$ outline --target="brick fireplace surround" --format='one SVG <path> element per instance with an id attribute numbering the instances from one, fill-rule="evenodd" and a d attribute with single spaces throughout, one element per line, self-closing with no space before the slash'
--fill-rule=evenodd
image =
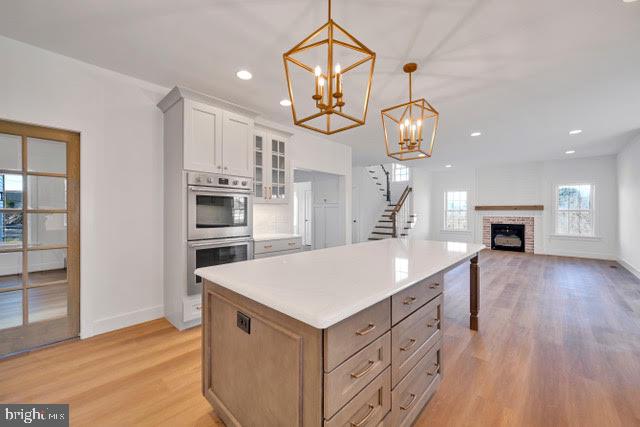
<path id="1" fill-rule="evenodd" d="M 525 253 L 534 253 L 534 217 L 522 217 L 500 216 L 483 216 L 483 230 L 482 237 L 483 244 L 490 248 L 491 248 L 491 224 L 524 224 L 525 228 Z"/>

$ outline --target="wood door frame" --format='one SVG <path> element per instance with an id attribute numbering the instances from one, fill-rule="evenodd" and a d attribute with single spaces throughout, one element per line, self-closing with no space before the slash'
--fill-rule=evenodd
<path id="1" fill-rule="evenodd" d="M 20 249 L 0 249 L 1 253 L 14 252 L 22 252 L 22 285 L 19 289 L 22 293 L 22 325 L 0 330 L 0 356 L 22 351 L 78 336 L 80 329 L 80 133 L 5 120 L 0 119 L 0 133 L 21 136 L 22 160 L 21 170 L 0 169 L 0 173 L 21 175 L 23 179 L 22 207 L 23 221 L 22 244 Z M 37 287 L 28 284 L 28 252 L 46 249 L 67 249 L 67 317 L 28 323 L 28 290 Z M 35 138 L 66 143 L 66 174 L 28 172 L 28 138 Z M 66 177 L 67 204 L 66 209 L 28 209 L 28 176 Z M 28 213 L 65 213 L 67 217 L 67 245 L 55 245 L 29 246 L 28 223 Z"/>

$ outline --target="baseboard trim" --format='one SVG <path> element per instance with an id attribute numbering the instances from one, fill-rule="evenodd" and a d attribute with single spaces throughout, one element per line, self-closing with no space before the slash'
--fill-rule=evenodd
<path id="1" fill-rule="evenodd" d="M 566 251 L 560 251 L 548 250 L 539 252 L 534 249 L 534 254 L 557 256 L 569 257 L 582 258 L 594 259 L 614 261 L 618 261 L 618 257 L 614 254 L 604 253 L 592 253 L 588 252 Z"/>
<path id="2" fill-rule="evenodd" d="M 622 258 L 618 258 L 618 263 L 620 264 L 632 274 L 637 278 L 640 279 L 640 269 L 636 268 Z"/>
<path id="3" fill-rule="evenodd" d="M 125 313 L 118 315 L 97 320 L 93 322 L 92 332 L 90 336 L 93 336 L 130 326 L 152 320 L 164 317 L 164 305 L 159 305 L 157 306 L 151 307 Z"/>

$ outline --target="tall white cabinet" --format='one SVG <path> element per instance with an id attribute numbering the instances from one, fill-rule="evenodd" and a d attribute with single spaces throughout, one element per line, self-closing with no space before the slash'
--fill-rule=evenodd
<path id="1" fill-rule="evenodd" d="M 177 328 L 182 330 L 200 323 L 201 296 L 188 296 L 187 291 L 187 177 L 187 171 L 227 174 L 235 176 L 252 177 L 254 172 L 253 161 L 253 138 L 255 113 L 217 99 L 176 86 L 157 106 L 164 112 L 164 291 L 165 317 Z"/>

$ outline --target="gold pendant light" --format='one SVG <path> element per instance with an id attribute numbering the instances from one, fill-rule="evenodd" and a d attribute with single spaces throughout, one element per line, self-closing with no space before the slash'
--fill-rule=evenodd
<path id="1" fill-rule="evenodd" d="M 331 13 L 331 0 L 328 0 L 328 21 L 288 51 L 283 54 L 284 66 L 294 123 L 299 126 L 325 134 L 332 134 L 365 124 L 376 54 L 332 20 Z M 360 97 L 356 88 L 359 76 L 361 81 Z M 366 70 L 364 74 L 354 71 L 360 69 Z M 340 58 L 344 63 L 351 65 L 340 66 Z M 348 80 L 345 84 L 344 77 L 348 74 Z"/>
<path id="2" fill-rule="evenodd" d="M 412 73 L 417 70 L 417 64 L 413 63 L 404 64 L 403 71 L 409 75 L 409 101 L 398 105 L 381 110 L 387 156 L 402 161 L 431 157 L 438 125 L 439 113 L 431 104 L 423 98 L 416 100 L 412 99 Z M 427 135 L 427 144 L 423 145 L 423 135 Z"/>

